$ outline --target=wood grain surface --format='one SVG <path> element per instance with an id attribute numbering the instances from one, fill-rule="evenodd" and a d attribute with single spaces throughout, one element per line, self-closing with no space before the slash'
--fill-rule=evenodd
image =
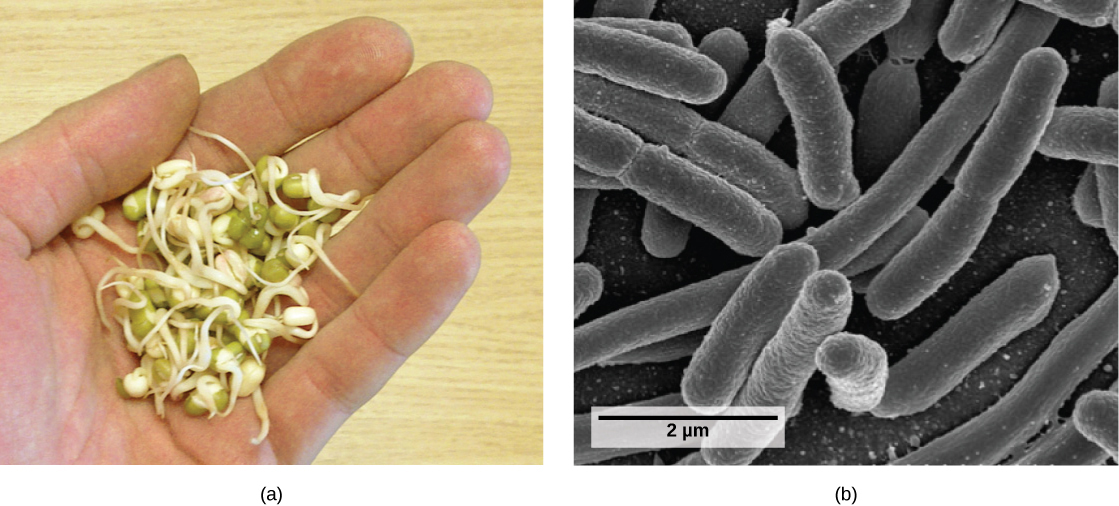
<path id="1" fill-rule="evenodd" d="M 542 9 L 540 1 L 371 1 L 367 0 L 270 2 L 259 0 L 237 2 L 77 1 L 4 2 L 0 2 L 0 104 L 0 138 L 6 139 L 36 123 L 56 108 L 89 95 L 166 56 L 179 52 L 187 56 L 197 71 L 203 90 L 243 73 L 301 35 L 354 16 L 378 16 L 401 24 L 411 35 L 415 50 L 414 70 L 429 62 L 454 59 L 480 68 L 493 83 L 495 102 L 490 121 L 505 132 L 512 148 L 512 173 L 501 195 L 470 225 L 482 244 L 483 266 L 473 287 L 445 325 L 394 377 L 381 393 L 356 413 L 324 448 L 315 463 L 542 463 L 543 397 L 542 360 Z"/>

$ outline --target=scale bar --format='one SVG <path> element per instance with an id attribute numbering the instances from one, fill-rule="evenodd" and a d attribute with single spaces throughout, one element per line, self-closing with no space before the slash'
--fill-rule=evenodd
<path id="1" fill-rule="evenodd" d="M 764 421 L 768 420 L 775 421 L 780 418 L 775 415 L 694 415 L 669 416 L 647 415 L 646 416 L 636 415 L 603 415 L 596 418 L 603 421 L 610 420 L 662 420 L 666 421 L 677 420 L 717 420 Z"/>

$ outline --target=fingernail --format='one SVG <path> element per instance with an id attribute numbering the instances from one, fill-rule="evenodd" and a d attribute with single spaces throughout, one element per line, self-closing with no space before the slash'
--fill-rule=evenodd
<path id="1" fill-rule="evenodd" d="M 163 58 L 144 67 L 138 71 L 133 74 L 133 76 L 139 75 L 160 66 L 168 61 L 180 57 L 184 56 L 181 54 L 174 54 Z"/>

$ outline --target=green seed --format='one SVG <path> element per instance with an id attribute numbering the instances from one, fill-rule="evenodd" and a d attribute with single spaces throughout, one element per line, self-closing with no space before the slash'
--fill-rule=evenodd
<path id="1" fill-rule="evenodd" d="M 277 229 L 286 231 L 295 227 L 299 223 L 300 217 L 284 209 L 279 204 L 274 204 L 270 207 L 269 212 L 270 220 Z"/>
<path id="2" fill-rule="evenodd" d="M 295 232 L 297 235 L 301 235 L 310 237 L 314 237 L 317 229 L 320 223 L 313 221 L 309 221 L 302 226 Z"/>
<path id="3" fill-rule="evenodd" d="M 239 363 L 245 356 L 245 350 L 241 343 L 235 340 L 233 340 L 226 344 L 221 348 L 213 348 L 211 354 L 211 360 L 209 366 L 209 368 L 217 372 L 216 366 L 219 360 L 219 356 L 222 352 L 226 352 L 233 357 L 235 361 Z"/>
<path id="4" fill-rule="evenodd" d="M 261 157 L 257 162 L 255 167 L 256 173 L 263 182 L 264 179 L 264 174 L 267 168 L 268 164 L 268 155 Z"/>
<path id="5" fill-rule="evenodd" d="M 223 389 L 218 391 L 213 394 L 213 398 L 218 412 L 224 411 L 228 406 L 229 399 L 229 395 L 227 391 Z"/>
<path id="6" fill-rule="evenodd" d="M 179 304 L 192 297 L 192 286 L 185 289 L 168 289 L 166 293 L 168 297 L 169 304 L 173 306 Z"/>
<path id="7" fill-rule="evenodd" d="M 260 274 L 263 262 L 256 256 L 251 254 L 249 255 L 244 255 L 243 259 L 246 269 L 250 270 L 254 273 L 259 276 Z M 255 277 L 248 275 L 245 282 L 246 287 L 250 288 L 258 285 L 258 282 Z"/>
<path id="8" fill-rule="evenodd" d="M 157 286 L 146 290 L 148 296 L 155 307 L 167 309 L 170 307 L 168 299 L 163 289 Z"/>
<path id="9" fill-rule="evenodd" d="M 184 409 L 187 414 L 191 416 L 201 416 L 209 412 L 201 400 L 197 391 L 190 395 L 184 403 Z"/>
<path id="10" fill-rule="evenodd" d="M 265 208 L 259 204 L 255 204 L 253 207 L 254 212 L 258 213 L 258 217 L 254 220 L 252 214 L 249 209 L 249 206 L 244 207 L 239 213 L 245 224 L 254 227 L 263 219 L 262 212 Z"/>
<path id="11" fill-rule="evenodd" d="M 261 277 L 265 280 L 272 283 L 278 283 L 286 279 L 290 272 L 290 270 L 281 258 L 273 258 L 264 262 L 261 274 Z"/>
<path id="12" fill-rule="evenodd" d="M 238 362 L 243 358 L 245 354 L 245 350 L 241 343 L 237 341 L 233 341 L 223 348 L 232 353 Z"/>
<path id="13" fill-rule="evenodd" d="M 340 209 L 335 208 L 319 220 L 324 223 L 332 224 L 340 218 L 341 213 Z M 315 211 L 321 209 L 323 206 L 312 200 L 308 202 L 308 211 Z"/>
<path id="14" fill-rule="evenodd" d="M 272 341 L 272 339 L 268 332 L 262 329 L 256 328 L 246 328 L 244 332 L 241 335 L 242 340 L 252 346 L 258 354 L 262 354 L 269 349 Z"/>
<path id="15" fill-rule="evenodd" d="M 146 216 L 146 204 L 149 194 L 147 187 L 135 191 L 124 198 L 122 205 L 122 210 L 125 217 L 129 220 L 135 222 Z"/>
<path id="16" fill-rule="evenodd" d="M 271 236 L 266 233 L 263 236 L 262 244 L 258 248 L 250 249 L 250 252 L 257 256 L 262 257 L 266 256 L 270 250 L 273 241 Z"/>
<path id="17" fill-rule="evenodd" d="M 142 290 L 132 290 L 126 298 L 131 302 L 143 302 L 144 300 L 142 293 L 145 292 Z"/>
<path id="18" fill-rule="evenodd" d="M 250 228 L 240 212 L 232 211 L 232 209 L 224 214 L 230 217 L 227 233 L 232 240 L 239 240 L 247 229 Z"/>
<path id="19" fill-rule="evenodd" d="M 152 373 L 157 383 L 162 383 L 170 379 L 172 371 L 172 367 L 170 361 L 165 358 L 161 358 L 154 361 L 152 368 Z"/>
<path id="20" fill-rule="evenodd" d="M 248 249 L 253 250 L 261 247 L 268 235 L 262 230 L 258 228 L 250 228 L 245 230 L 239 240 L 239 243 Z"/>
<path id="21" fill-rule="evenodd" d="M 130 321 L 130 326 L 133 334 L 136 338 L 141 339 L 154 329 L 155 325 L 155 309 L 150 300 L 145 308 L 133 309 L 129 311 Z"/>
<path id="22" fill-rule="evenodd" d="M 282 190 L 285 195 L 290 198 L 306 198 L 310 196 L 309 186 L 306 183 L 306 176 L 303 174 L 291 174 L 283 181 Z"/>
<path id="23" fill-rule="evenodd" d="M 141 219 L 137 225 L 137 245 L 143 245 L 143 252 L 152 253 L 158 251 L 158 247 L 155 242 L 149 238 L 147 233 L 148 227 L 148 223 L 146 219 Z"/>
<path id="24" fill-rule="evenodd" d="M 204 320 L 210 316 L 216 308 L 222 311 L 214 319 L 212 323 L 215 325 L 224 325 L 228 323 L 227 311 L 220 307 L 215 308 L 202 305 L 194 307 L 193 313 L 196 319 L 200 320 Z"/>
<path id="25" fill-rule="evenodd" d="M 221 296 L 229 298 L 235 301 L 239 306 L 243 304 L 243 299 L 242 295 L 232 288 L 228 288 L 222 292 Z"/>
<path id="26" fill-rule="evenodd" d="M 223 347 L 230 343 L 235 342 L 236 338 L 236 334 L 237 330 L 235 326 L 231 325 L 225 327 L 225 331 L 219 339 L 219 341 Z"/>

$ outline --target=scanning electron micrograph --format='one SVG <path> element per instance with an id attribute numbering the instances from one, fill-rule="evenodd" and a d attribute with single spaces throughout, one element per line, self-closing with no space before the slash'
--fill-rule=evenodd
<path id="1" fill-rule="evenodd" d="M 1115 465 L 1117 440 L 1117 166 L 1119 156 L 1116 0 L 576 0 L 574 4 L 574 280 L 575 464 L 672 465 L 914 465 Z M 785 408 L 784 448 L 734 448 L 718 443 L 724 432 L 717 421 L 699 448 L 605 448 L 592 445 L 592 406 L 688 407 L 705 416 L 744 406 L 779 406 Z"/>

